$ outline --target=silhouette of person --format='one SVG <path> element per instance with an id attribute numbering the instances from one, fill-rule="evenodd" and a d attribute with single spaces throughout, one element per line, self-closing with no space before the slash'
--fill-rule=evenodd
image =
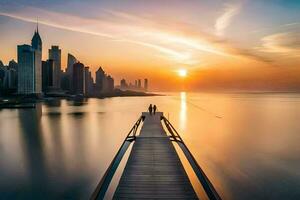
<path id="1" fill-rule="evenodd" d="M 155 115 L 157 108 L 155 104 L 153 107 L 153 111 L 154 115 Z"/>
<path id="2" fill-rule="evenodd" d="M 152 104 L 150 104 L 148 109 L 150 114 L 151 116 L 152 114 Z"/>

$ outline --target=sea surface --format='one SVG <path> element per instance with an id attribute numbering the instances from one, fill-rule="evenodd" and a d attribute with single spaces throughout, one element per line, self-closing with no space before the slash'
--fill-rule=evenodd
<path id="1" fill-rule="evenodd" d="M 242 94 L 236 93 L 169 93 L 165 96 L 143 97 L 120 97 L 101 99 L 90 99 L 80 102 L 61 100 L 53 100 L 37 105 L 35 109 L 0 109 L 0 199 L 88 199 L 92 193 L 131 127 L 150 103 L 155 104 L 171 122 L 181 135 L 200 165 L 212 182 L 223 199 L 245 200 L 260 199 L 300 199 L 300 94 L 278 93 L 269 94 L 257 93 Z M 204 199 L 203 192 L 196 178 L 186 160 L 179 151 L 183 163 L 198 194 Z M 107 199 L 111 199 L 127 159 L 127 153 L 119 168 L 106 196 Z"/>

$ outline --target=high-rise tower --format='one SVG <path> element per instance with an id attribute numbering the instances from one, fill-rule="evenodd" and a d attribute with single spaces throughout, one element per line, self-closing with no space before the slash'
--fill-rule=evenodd
<path id="1" fill-rule="evenodd" d="M 49 53 L 49 59 L 53 60 L 54 64 L 53 84 L 53 87 L 57 89 L 61 88 L 60 87 L 61 73 L 61 49 L 59 49 L 59 46 L 52 46 L 48 53 Z"/>
<path id="2" fill-rule="evenodd" d="M 41 38 L 39 34 L 38 27 L 38 23 L 37 25 L 37 29 L 36 29 L 32 38 L 31 43 L 32 48 L 41 52 L 42 52 L 42 42 Z"/>
<path id="3" fill-rule="evenodd" d="M 38 31 L 38 25 L 35 31 L 31 41 L 31 46 L 29 45 L 18 45 L 18 64 L 19 62 L 18 71 L 18 93 L 21 94 L 40 94 L 42 91 L 42 75 L 41 71 L 42 59 L 42 41 Z"/>

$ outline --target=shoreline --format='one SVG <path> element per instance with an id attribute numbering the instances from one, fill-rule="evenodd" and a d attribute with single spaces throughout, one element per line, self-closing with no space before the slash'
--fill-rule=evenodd
<path id="1" fill-rule="evenodd" d="M 0 97 L 0 109 L 9 109 L 30 108 L 34 108 L 36 103 L 43 102 L 45 102 L 53 100 L 65 99 L 69 101 L 83 101 L 84 99 L 95 98 L 101 99 L 117 97 L 139 97 L 158 96 L 162 96 L 161 94 L 151 93 L 136 91 L 127 90 L 125 91 L 120 90 L 116 90 L 110 93 L 104 93 L 97 95 L 92 95 L 86 96 L 82 95 L 60 94 L 59 93 L 47 94 L 43 96 L 29 95 L 28 96 L 12 95 Z"/>

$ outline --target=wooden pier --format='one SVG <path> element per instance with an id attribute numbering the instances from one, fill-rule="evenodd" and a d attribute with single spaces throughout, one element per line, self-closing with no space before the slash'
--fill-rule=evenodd
<path id="1" fill-rule="evenodd" d="M 149 113 L 142 113 L 145 118 L 144 123 L 139 135 L 136 139 L 131 152 L 122 176 L 113 198 L 116 199 L 190 199 L 198 199 L 174 147 L 162 126 L 161 121 L 162 113 L 159 112 L 154 115 L 150 115 Z"/>
<path id="2" fill-rule="evenodd" d="M 214 187 L 191 153 L 178 133 L 169 121 L 164 117 L 162 112 L 150 115 L 149 113 L 143 112 L 141 117 L 137 121 L 129 132 L 114 158 L 91 196 L 90 200 L 100 200 L 104 199 L 106 192 L 117 169 L 124 155 L 131 144 L 133 144 L 130 154 L 118 185 L 112 199 L 198 199 L 198 198 L 172 142 L 176 142 L 189 162 L 206 194 L 209 200 L 221 200 L 221 199 Z M 139 125 L 144 122 L 139 134 L 137 134 Z M 161 123 L 164 122 L 166 131 Z"/>

